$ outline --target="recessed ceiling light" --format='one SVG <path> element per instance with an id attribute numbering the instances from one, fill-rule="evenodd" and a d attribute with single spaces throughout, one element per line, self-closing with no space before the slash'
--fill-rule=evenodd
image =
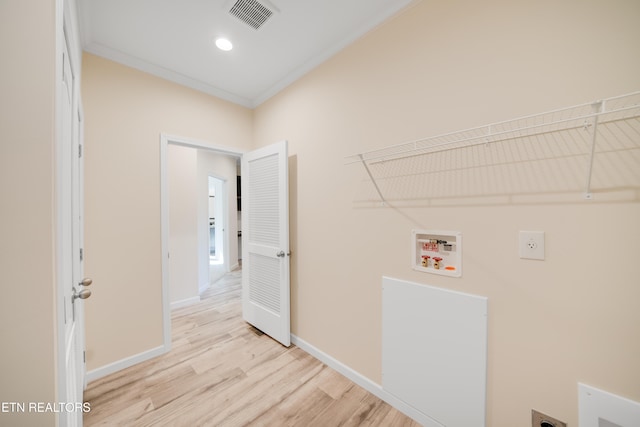
<path id="1" fill-rule="evenodd" d="M 215 42 L 216 46 L 221 50 L 225 51 L 229 51 L 232 50 L 233 46 L 231 42 L 228 39 L 224 38 L 217 38 Z"/>

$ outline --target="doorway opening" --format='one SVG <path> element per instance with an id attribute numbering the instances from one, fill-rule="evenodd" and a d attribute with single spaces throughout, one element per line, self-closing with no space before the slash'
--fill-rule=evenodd
<path id="1" fill-rule="evenodd" d="M 209 174 L 208 179 L 208 203 L 209 225 L 209 253 L 210 265 L 217 265 L 224 264 L 225 252 L 223 234 L 225 230 L 224 225 L 226 222 L 225 214 L 223 189 L 224 181 Z"/>
<path id="2" fill-rule="evenodd" d="M 207 286 L 211 285 L 217 281 L 230 271 L 228 260 L 229 242 L 226 230 L 228 230 L 230 209 L 227 180 L 208 174 L 208 176 L 204 177 L 207 181 L 207 210 L 208 232 L 206 235 L 208 239 L 208 243 L 207 247 L 202 249 L 206 250 L 206 254 L 208 261 L 208 279 Z M 200 294 L 207 288 L 200 288 Z"/>
<path id="3" fill-rule="evenodd" d="M 238 174 L 237 162 L 243 155 L 242 151 L 187 138 L 161 134 L 160 141 L 161 226 L 162 256 L 163 343 L 162 352 L 168 352 L 171 348 L 171 309 L 181 306 L 181 302 L 188 302 L 199 299 L 199 294 L 210 286 L 219 273 L 221 278 L 225 273 L 238 268 L 238 246 L 237 235 L 239 226 L 235 207 L 236 191 L 235 181 Z M 168 151 L 176 152 L 171 148 L 191 148 L 188 151 L 191 164 L 177 168 L 181 177 L 191 176 L 193 184 L 188 184 L 186 188 L 196 188 L 197 192 L 194 202 L 189 202 L 189 220 L 186 225 L 191 236 L 188 249 L 189 275 L 197 269 L 197 283 L 183 281 L 176 269 L 169 266 L 182 255 L 179 247 L 174 244 L 170 245 L 172 233 L 179 230 L 174 227 L 169 227 L 170 218 L 169 211 L 176 203 L 170 203 L 169 190 L 169 170 L 175 166 L 173 153 L 170 157 Z M 217 189 L 214 183 L 214 196 L 222 203 L 215 203 L 222 212 L 213 211 L 213 216 L 209 212 L 209 177 L 217 178 Z M 211 234 L 216 234 L 213 238 L 215 265 L 211 265 Z M 185 191 L 175 190 L 173 195 L 186 193 Z M 176 298 L 176 289 L 184 294 Z M 184 210 L 188 207 L 183 204 L 179 208 Z M 211 223 L 210 218 L 215 218 L 215 224 Z"/>

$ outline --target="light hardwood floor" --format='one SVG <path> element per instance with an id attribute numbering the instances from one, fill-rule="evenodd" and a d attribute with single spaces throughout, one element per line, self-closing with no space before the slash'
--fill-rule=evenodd
<path id="1" fill-rule="evenodd" d="M 203 294 L 201 303 L 173 311 L 172 317 L 172 350 L 166 354 L 90 383 L 85 393 L 85 401 L 91 403 L 91 411 L 84 415 L 84 426 L 381 426 L 420 426 L 417 423 L 295 346 L 286 348 L 243 321 L 241 314 L 241 271 L 226 275 Z"/>

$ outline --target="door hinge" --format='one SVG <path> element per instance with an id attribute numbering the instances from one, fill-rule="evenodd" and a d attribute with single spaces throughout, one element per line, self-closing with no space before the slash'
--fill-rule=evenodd
<path id="1" fill-rule="evenodd" d="M 82 158 L 82 146 L 81 144 L 78 146 L 79 150 L 78 148 L 79 154 L 79 158 Z"/>
<path id="2" fill-rule="evenodd" d="M 83 350 L 83 363 L 87 364 L 86 363 L 86 351 Z"/>
<path id="3" fill-rule="evenodd" d="M 83 248 L 80 248 L 79 253 L 80 257 L 80 261 L 83 261 Z"/>

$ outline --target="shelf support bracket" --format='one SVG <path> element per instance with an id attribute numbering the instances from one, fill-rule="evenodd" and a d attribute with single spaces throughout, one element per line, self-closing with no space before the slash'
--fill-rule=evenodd
<path id="1" fill-rule="evenodd" d="M 592 104 L 594 112 L 594 119 L 592 127 L 591 149 L 590 152 L 587 174 L 585 189 L 584 198 L 588 200 L 592 199 L 591 187 L 591 183 L 592 173 L 595 151 L 597 136 L 597 131 L 599 116 L 604 110 L 604 101 L 597 101 Z"/>
<path id="2" fill-rule="evenodd" d="M 381 191 L 366 162 L 363 155 L 361 153 L 359 156 L 361 161 L 377 192 L 380 198 L 383 205 L 386 205 L 386 201 Z"/>

